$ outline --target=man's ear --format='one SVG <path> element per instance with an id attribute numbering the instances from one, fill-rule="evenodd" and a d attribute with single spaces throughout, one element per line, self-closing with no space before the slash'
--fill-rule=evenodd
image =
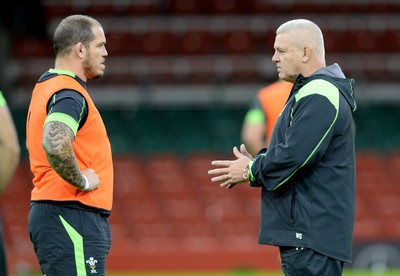
<path id="1" fill-rule="evenodd" d="M 82 58 L 85 56 L 86 52 L 86 48 L 83 44 L 79 42 L 80 43 L 75 44 L 74 46 L 74 50 L 77 55 Z"/>
<path id="2" fill-rule="evenodd" d="M 311 49 L 310 47 L 304 47 L 303 50 L 303 55 L 302 59 L 303 63 L 305 63 L 310 59 L 312 50 Z"/>

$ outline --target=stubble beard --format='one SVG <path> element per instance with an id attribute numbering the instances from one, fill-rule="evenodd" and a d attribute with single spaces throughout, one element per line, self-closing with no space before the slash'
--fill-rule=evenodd
<path id="1" fill-rule="evenodd" d="M 101 78 L 104 74 L 104 70 L 99 70 L 101 69 L 95 70 L 95 66 L 93 66 L 93 65 L 90 58 L 87 58 L 84 62 L 85 70 L 87 77 L 87 79 L 89 79 L 93 80 Z"/>

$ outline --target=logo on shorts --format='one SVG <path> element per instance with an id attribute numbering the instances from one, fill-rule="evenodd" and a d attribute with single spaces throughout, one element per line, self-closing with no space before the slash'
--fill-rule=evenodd
<path id="1" fill-rule="evenodd" d="M 296 233 L 296 238 L 298 239 L 302 239 L 302 233 Z"/>
<path id="2" fill-rule="evenodd" d="M 89 257 L 88 261 L 87 259 L 86 262 L 88 265 L 89 263 L 89 266 L 91 270 L 90 269 L 90 274 L 96 274 L 98 273 L 96 269 L 96 266 L 97 260 L 93 258 L 95 257 Z"/>

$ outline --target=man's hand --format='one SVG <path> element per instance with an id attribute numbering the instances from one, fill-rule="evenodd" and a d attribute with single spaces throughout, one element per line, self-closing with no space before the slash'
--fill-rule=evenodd
<path id="1" fill-rule="evenodd" d="M 91 191 L 97 189 L 98 189 L 100 183 L 99 182 L 99 178 L 98 176 L 93 169 L 89 168 L 90 169 L 82 170 L 81 173 L 87 178 L 89 185 L 88 189 L 85 190 L 86 192 Z"/>
<path id="2" fill-rule="evenodd" d="M 244 144 L 240 145 L 240 152 L 236 146 L 233 148 L 233 152 L 237 159 L 235 160 L 215 160 L 210 163 L 218 168 L 207 171 L 209 175 L 216 175 L 210 179 L 214 182 L 224 181 L 220 185 L 220 187 L 225 187 L 229 189 L 233 188 L 237 184 L 248 181 L 249 180 L 243 177 L 243 173 L 245 169 L 253 158 L 248 152 Z"/>

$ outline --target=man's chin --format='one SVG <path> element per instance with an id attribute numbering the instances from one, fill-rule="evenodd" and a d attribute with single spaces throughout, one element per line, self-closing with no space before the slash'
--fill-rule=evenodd
<path id="1" fill-rule="evenodd" d="M 297 77 L 297 75 L 293 76 L 290 76 L 285 74 L 279 73 L 278 78 L 279 76 L 279 79 L 289 82 L 294 83 Z"/>
<path id="2" fill-rule="evenodd" d="M 93 79 L 93 80 L 101 78 L 104 74 L 104 71 L 100 71 L 102 72 L 99 72 L 99 74 L 93 76 L 91 79 Z"/>

